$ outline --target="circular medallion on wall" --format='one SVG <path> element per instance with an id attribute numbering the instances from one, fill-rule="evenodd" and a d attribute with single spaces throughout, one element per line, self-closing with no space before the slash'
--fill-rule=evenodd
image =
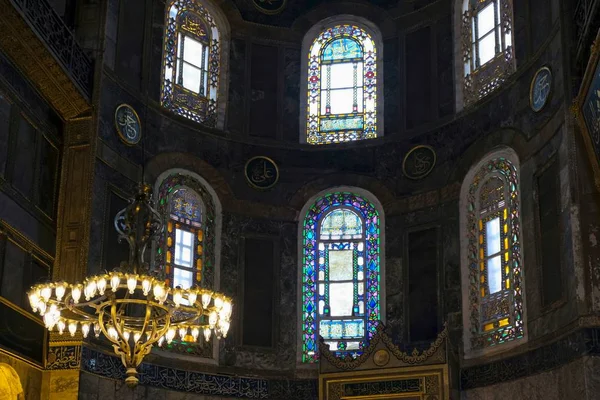
<path id="1" fill-rule="evenodd" d="M 285 7 L 287 0 L 252 0 L 255 7 L 260 11 L 265 14 L 272 15 L 280 13 Z"/>
<path id="2" fill-rule="evenodd" d="M 551 92 L 552 84 L 552 75 L 551 70 L 547 67 L 542 67 L 537 71 L 532 80 L 530 88 L 530 106 L 534 112 L 538 112 L 542 110 L 548 101 Z"/>
<path id="3" fill-rule="evenodd" d="M 379 349 L 381 350 L 376 351 L 373 357 L 373 360 L 374 364 L 381 367 L 387 365 L 390 359 L 390 352 L 384 349 Z"/>
<path id="4" fill-rule="evenodd" d="M 421 179 L 427 176 L 434 168 L 436 161 L 436 153 L 432 147 L 425 145 L 419 145 L 414 147 L 408 152 L 404 158 L 402 166 L 404 175 L 410 179 Z"/>
<path id="5" fill-rule="evenodd" d="M 116 129 L 121 140 L 128 145 L 135 145 L 141 140 L 141 123 L 138 115 L 134 109 L 129 104 L 121 104 L 116 108 L 114 117 Z"/>
<path id="6" fill-rule="evenodd" d="M 254 188 L 260 190 L 265 190 L 273 187 L 277 182 L 279 178 L 279 171 L 275 162 L 270 158 L 263 156 L 256 156 L 247 161 L 244 169 L 247 182 Z"/>

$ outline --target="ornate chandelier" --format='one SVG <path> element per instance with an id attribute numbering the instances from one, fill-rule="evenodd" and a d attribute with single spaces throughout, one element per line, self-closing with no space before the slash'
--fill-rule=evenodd
<path id="1" fill-rule="evenodd" d="M 48 330 L 57 330 L 61 335 L 66 329 L 72 337 L 79 329 L 85 339 L 92 330 L 97 339 L 102 334 L 111 342 L 115 353 L 119 356 L 127 370 L 126 384 L 132 388 L 138 384 L 137 368 L 154 345 L 160 346 L 165 342 L 169 343 L 178 336 L 183 342 L 197 341 L 201 334 L 208 343 L 213 334 L 219 339 L 226 336 L 229 329 L 232 310 L 232 300 L 225 295 L 203 288 L 171 288 L 160 270 L 150 271 L 148 265 L 144 260 L 144 253 L 147 246 L 155 236 L 163 231 L 163 224 L 159 214 L 152 206 L 151 185 L 141 184 L 138 193 L 128 206 L 117 214 L 114 221 L 119 238 L 127 241 L 130 247 L 129 262 L 122 262 L 120 268 L 107 273 L 88 277 L 81 283 L 70 284 L 62 281 L 36 285 L 28 293 L 30 304 L 34 312 L 39 312 Z"/>

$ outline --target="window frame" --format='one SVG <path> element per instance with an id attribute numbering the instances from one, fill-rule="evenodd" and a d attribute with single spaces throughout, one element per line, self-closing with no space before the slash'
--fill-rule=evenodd
<path id="1" fill-rule="evenodd" d="M 463 315 L 463 346 L 465 358 L 473 358 L 510 349 L 527 341 L 527 328 L 525 282 L 525 267 L 523 261 L 523 237 L 521 220 L 520 169 L 518 158 L 512 149 L 503 148 L 487 155 L 470 169 L 462 184 L 460 202 L 461 270 L 462 307 Z M 507 231 L 501 241 L 502 268 L 510 267 L 508 274 L 502 273 L 502 285 L 505 285 L 506 278 L 510 279 L 510 287 L 492 294 L 482 292 L 482 284 L 487 285 L 487 269 L 481 270 L 480 265 L 484 260 L 486 242 L 481 240 L 482 233 L 480 222 L 494 217 L 506 209 Z M 489 179 L 501 179 L 503 183 L 504 199 L 505 204 L 500 208 L 489 210 L 482 214 L 479 195 L 482 188 Z M 482 316 L 484 312 L 483 307 L 490 302 L 499 301 L 504 297 L 508 297 L 508 322 L 502 322 L 506 317 L 484 320 Z M 494 323 L 493 328 L 486 329 L 488 323 Z M 504 254 L 508 254 L 508 260 L 504 261 Z M 502 304 L 496 304 L 500 310 Z"/>
<path id="2" fill-rule="evenodd" d="M 484 0 L 477 3 L 475 10 L 471 6 L 472 0 L 455 0 L 455 51 L 457 106 L 457 111 L 481 100 L 499 88 L 516 69 L 514 46 L 513 0 Z M 494 24 L 492 30 L 488 34 L 494 33 L 494 57 L 480 65 L 479 54 L 479 44 L 484 37 L 476 39 L 478 14 L 490 4 L 494 5 Z M 506 43 L 508 35 L 511 43 Z"/>
<path id="3" fill-rule="evenodd" d="M 375 73 L 374 77 L 375 83 L 372 95 L 374 99 L 374 111 L 373 115 L 375 126 L 371 139 L 378 138 L 384 136 L 384 107 L 383 88 L 384 84 L 383 63 L 383 41 L 379 28 L 372 22 L 363 18 L 351 15 L 339 15 L 322 20 L 308 30 L 303 39 L 301 54 L 301 70 L 300 93 L 299 131 L 300 135 L 299 142 L 303 144 L 310 144 L 308 123 L 309 115 L 308 102 L 310 97 L 309 83 L 310 53 L 315 40 L 325 31 L 336 26 L 347 25 L 358 27 L 368 35 L 373 44 L 375 51 L 375 60 L 373 68 Z M 362 140 L 353 140 L 349 141 L 319 143 L 330 145 L 345 145 L 354 144 Z M 365 63 L 365 56 L 363 56 L 363 68 Z M 366 113 L 364 107 L 362 113 Z"/>
<path id="4" fill-rule="evenodd" d="M 162 67 L 161 71 L 160 102 L 162 107 L 176 114 L 209 127 L 224 128 L 225 116 L 225 110 L 227 102 L 229 81 L 228 77 L 230 29 L 229 23 L 220 8 L 210 0 L 169 0 L 166 5 L 165 12 L 164 34 L 162 50 Z M 187 35 L 205 44 L 188 30 L 183 28 L 183 23 L 176 18 L 183 12 L 191 12 L 204 22 L 209 38 L 207 45 L 206 69 L 208 73 L 206 80 L 205 95 L 193 92 L 178 84 L 179 52 L 179 35 Z"/>
<path id="5" fill-rule="evenodd" d="M 326 215 L 339 205 L 345 206 L 361 216 L 366 226 L 367 219 L 363 214 L 370 212 L 375 212 L 377 217 L 375 223 L 378 227 L 378 232 L 370 234 L 366 227 L 363 231 L 365 247 L 365 315 L 367 337 L 370 339 L 374 333 L 379 321 L 385 323 L 386 306 L 385 295 L 385 218 L 382 206 L 373 194 L 363 189 L 352 187 L 335 187 L 312 196 L 304 206 L 299 215 L 301 219 L 298 225 L 298 244 L 299 248 L 298 267 L 299 271 L 298 275 L 297 306 L 298 317 L 297 322 L 297 365 L 301 368 L 316 368 L 316 362 L 318 358 L 318 332 L 316 319 L 312 326 L 315 328 L 312 336 L 316 356 L 310 359 L 304 360 L 305 327 L 308 322 L 304 316 L 303 311 L 305 296 L 304 268 L 306 263 L 306 257 L 312 250 L 305 248 L 304 232 L 308 222 L 309 214 L 316 210 L 317 204 L 323 200 L 330 201 L 337 195 L 345 195 L 352 199 L 369 204 L 367 209 L 360 209 L 353 206 L 353 201 L 333 205 L 321 210 L 318 222 L 310 225 L 315 233 Z M 369 240 L 373 240 L 377 245 L 374 255 L 379 265 L 377 286 L 378 292 L 378 321 L 370 320 L 368 315 L 370 310 L 368 306 L 368 281 L 373 278 L 368 276 L 369 249 L 374 245 L 369 245 Z M 318 292 L 318 287 L 316 281 L 313 288 L 315 297 Z M 315 237 L 315 252 L 318 252 L 318 241 Z M 314 263 L 318 262 L 317 258 L 312 258 Z"/>

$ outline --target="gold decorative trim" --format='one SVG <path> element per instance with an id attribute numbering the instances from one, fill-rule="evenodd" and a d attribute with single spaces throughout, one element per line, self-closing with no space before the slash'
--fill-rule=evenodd
<path id="1" fill-rule="evenodd" d="M 375 351 L 379 342 L 382 342 L 399 361 L 412 365 L 424 363 L 436 353 L 445 342 L 448 334 L 447 328 L 447 324 L 444 325 L 444 329 L 438 335 L 435 341 L 431 343 L 430 347 L 421 353 L 415 348 L 410 355 L 400 349 L 384 331 L 385 327 L 381 323 L 377 328 L 377 332 L 371 339 L 368 347 L 364 349 L 362 354 L 356 358 L 347 357 L 342 359 L 337 357 L 322 340 L 318 344 L 321 357 L 325 358 L 332 366 L 342 370 L 351 370 L 355 369 L 368 360 Z"/>
<path id="2" fill-rule="evenodd" d="M 432 172 L 435 167 L 437 160 L 437 155 L 433 147 L 426 145 L 417 145 L 410 150 L 405 156 L 403 160 L 402 167 L 403 175 L 412 180 L 417 180 L 422 179 L 428 176 Z M 419 175 L 411 175 L 407 173 L 406 168 L 406 163 L 409 157 L 416 151 L 424 148 L 430 150 L 433 157 L 433 161 L 430 166 L 426 171 L 426 172 Z"/>
<path id="3" fill-rule="evenodd" d="M 91 112 L 91 104 L 82 94 L 52 54 L 32 30 L 13 5 L 10 0 L 0 0 L 0 7 L 3 11 L 0 15 L 0 47 L 23 73 L 34 85 L 60 115 L 65 120 Z"/>
<path id="4" fill-rule="evenodd" d="M 580 89 L 577 96 L 574 100 L 571 109 L 579 127 L 587 150 L 587 154 L 591 164 L 594 174 L 594 181 L 597 188 L 600 189 L 600 161 L 594 151 L 594 147 L 584 119 L 582 111 L 587 93 L 593 80 L 596 68 L 600 58 L 600 28 L 590 50 L 590 58 L 587 65 Z"/>
<path id="5" fill-rule="evenodd" d="M 276 15 L 282 12 L 285 8 L 287 4 L 287 0 L 282 0 L 282 3 L 280 7 L 274 10 L 270 10 L 262 8 L 258 3 L 256 2 L 261 0 L 251 0 L 256 9 L 257 9 L 264 14 L 269 15 Z M 273 0 L 262 0 L 265 1 L 270 2 Z"/>

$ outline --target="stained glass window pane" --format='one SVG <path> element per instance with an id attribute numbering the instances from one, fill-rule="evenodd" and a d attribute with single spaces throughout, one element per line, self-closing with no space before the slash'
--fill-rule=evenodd
<path id="1" fill-rule="evenodd" d="M 187 62 L 192 64 L 197 67 L 202 67 L 203 62 L 202 64 L 203 45 L 198 41 L 189 36 L 185 36 L 184 43 L 184 52 L 183 59 Z"/>
<path id="2" fill-rule="evenodd" d="M 347 38 L 340 39 L 334 40 L 324 47 L 322 60 L 326 61 L 339 60 L 349 58 L 362 58 L 362 50 L 359 44 L 354 40 Z"/>
<path id="3" fill-rule="evenodd" d="M 495 37 L 493 33 L 492 33 L 487 36 L 479 41 L 478 45 L 479 49 L 479 59 L 480 65 L 487 63 L 495 57 Z"/>
<path id="4" fill-rule="evenodd" d="M 329 88 L 335 89 L 336 88 L 349 88 L 354 86 L 354 66 L 362 63 L 344 63 L 340 64 L 335 64 L 331 66 L 331 72 L 330 83 Z M 360 79 L 358 83 L 362 83 L 362 79 Z"/>
<path id="5" fill-rule="evenodd" d="M 320 233 L 322 239 L 333 239 L 345 237 L 348 238 L 353 237 L 362 233 L 362 222 L 358 215 L 351 211 L 346 209 L 338 209 L 328 214 L 323 221 Z"/>
<path id="6" fill-rule="evenodd" d="M 200 89 L 201 71 L 197 68 L 191 65 L 184 62 L 182 72 L 182 83 L 185 88 L 190 90 L 196 93 L 198 93 Z"/>
<path id="7" fill-rule="evenodd" d="M 495 218 L 486 222 L 486 255 L 490 256 L 500 251 L 501 244 L 500 231 L 500 221 L 499 216 Z"/>
<path id="8" fill-rule="evenodd" d="M 170 206 L 171 217 L 179 221 L 185 222 L 198 227 L 202 219 L 201 210 L 202 202 L 199 196 L 192 190 L 186 188 L 182 188 L 177 190 L 171 195 Z"/>
<path id="9" fill-rule="evenodd" d="M 353 104 L 354 102 L 353 97 L 354 89 L 338 89 L 330 91 L 330 95 L 331 101 L 330 105 L 332 114 L 340 114 L 351 113 L 353 110 Z"/>
<path id="10" fill-rule="evenodd" d="M 338 251 L 333 251 L 329 252 L 329 277 L 331 281 L 352 280 L 353 276 L 353 250 L 340 250 Z"/>
<path id="11" fill-rule="evenodd" d="M 494 29 L 495 24 L 494 17 L 494 4 L 492 1 L 488 6 L 484 7 L 481 11 L 479 11 L 477 15 L 478 31 L 478 38 L 480 39 L 489 32 Z"/>
<path id="12" fill-rule="evenodd" d="M 352 281 L 347 283 L 331 283 L 329 287 L 330 299 L 330 313 L 332 317 L 347 316 L 352 315 L 353 301 L 353 285 Z"/>
<path id="13" fill-rule="evenodd" d="M 167 0 L 167 23 L 164 24 L 165 28 L 163 46 L 163 71 L 161 87 L 161 105 L 171 111 L 197 122 L 214 127 L 217 121 L 218 99 L 219 74 L 221 70 L 220 59 L 222 49 L 218 25 L 203 2 L 195 0 Z"/>
<path id="14" fill-rule="evenodd" d="M 184 269 L 174 268 L 173 284 L 173 288 L 179 286 L 183 289 L 189 289 L 193 284 L 193 273 L 190 271 L 182 270 Z"/>
<path id="15" fill-rule="evenodd" d="M 502 277 L 501 272 L 501 256 L 499 255 L 487 260 L 487 275 L 490 294 L 498 292 L 501 290 Z"/>
<path id="16" fill-rule="evenodd" d="M 355 356 L 361 352 L 361 343 L 366 343 L 375 333 L 380 316 L 379 293 L 379 232 L 378 215 L 373 205 L 367 201 L 351 193 L 342 192 L 330 194 L 316 201 L 306 216 L 303 235 L 304 240 L 303 295 L 302 325 L 303 329 L 303 362 L 313 362 L 317 360 L 318 355 L 316 351 L 318 336 L 322 335 L 338 354 L 344 353 Z M 340 208 L 328 210 L 333 205 Z M 365 269 L 369 269 L 369 273 L 365 275 Z"/>
<path id="17" fill-rule="evenodd" d="M 192 260 L 192 247 L 193 233 L 180 229 L 176 229 L 175 257 L 175 264 L 186 267 L 191 268 L 193 263 Z"/>
<path id="18" fill-rule="evenodd" d="M 356 140 L 376 137 L 376 120 L 375 116 L 376 96 L 376 51 L 374 42 L 366 32 L 357 26 L 339 25 L 324 30 L 314 41 L 309 52 L 307 123 L 307 141 L 312 144 L 321 144 Z M 354 114 L 348 124 L 340 119 L 332 120 L 328 117 Z"/>

